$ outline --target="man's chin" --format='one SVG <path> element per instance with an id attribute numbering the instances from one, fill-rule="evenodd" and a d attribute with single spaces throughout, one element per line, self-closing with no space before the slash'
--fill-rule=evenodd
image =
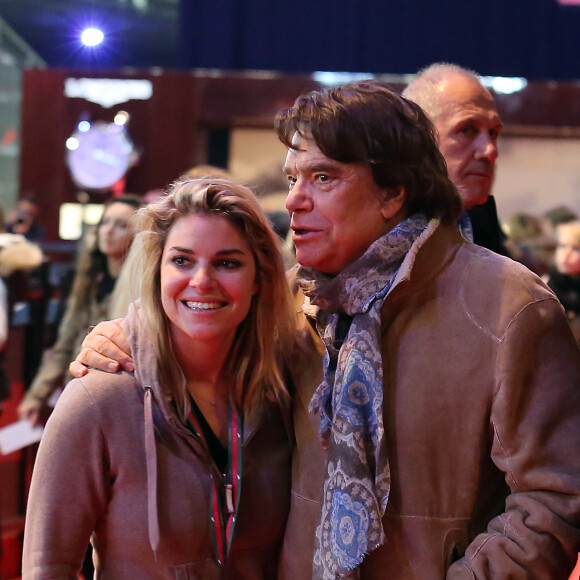
<path id="1" fill-rule="evenodd" d="M 314 256 L 306 252 L 301 252 L 297 248 L 296 254 L 296 258 L 299 264 L 304 267 L 313 269 L 323 273 L 332 275 L 336 273 L 333 268 L 330 262 L 318 256 Z"/>
<path id="2" fill-rule="evenodd" d="M 464 189 L 460 194 L 463 207 L 466 210 L 471 209 L 472 207 L 485 204 L 488 200 L 490 195 L 490 190 L 486 189 L 487 190 L 467 191 Z"/>
<path id="3" fill-rule="evenodd" d="M 316 269 L 316 264 L 319 261 L 308 252 L 301 251 L 299 247 L 296 246 L 296 259 L 299 264 L 304 267 L 308 268 L 312 268 Z"/>

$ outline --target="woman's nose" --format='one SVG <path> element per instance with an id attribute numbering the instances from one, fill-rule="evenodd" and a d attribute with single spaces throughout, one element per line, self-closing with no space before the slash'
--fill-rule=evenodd
<path id="1" fill-rule="evenodd" d="M 98 232 L 101 237 L 107 237 L 111 232 L 111 227 L 108 225 L 102 225 L 99 230 L 99 232 Z"/>
<path id="2" fill-rule="evenodd" d="M 212 286 L 214 281 L 210 271 L 206 266 L 200 266 L 196 268 L 190 281 L 190 285 L 195 288 L 203 290 Z"/>

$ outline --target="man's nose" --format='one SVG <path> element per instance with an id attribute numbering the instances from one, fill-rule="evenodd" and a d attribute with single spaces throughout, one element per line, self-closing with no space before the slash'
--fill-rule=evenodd
<path id="1" fill-rule="evenodd" d="M 310 211 L 312 208 L 312 200 L 306 180 L 300 177 L 299 177 L 290 189 L 286 200 L 285 205 L 289 213 L 294 213 L 300 210 L 305 211 Z"/>
<path id="2" fill-rule="evenodd" d="M 492 162 L 495 162 L 498 156 L 498 151 L 497 138 L 490 135 L 486 132 L 482 131 L 477 139 L 476 148 L 476 156 L 480 159 L 487 159 Z"/>

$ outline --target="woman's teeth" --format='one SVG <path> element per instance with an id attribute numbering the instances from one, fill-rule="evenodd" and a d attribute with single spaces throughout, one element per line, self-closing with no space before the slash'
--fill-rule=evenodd
<path id="1" fill-rule="evenodd" d="M 222 303 L 214 302 L 209 303 L 205 302 L 200 302 L 186 301 L 185 303 L 190 309 L 197 310 L 215 310 L 222 307 Z"/>

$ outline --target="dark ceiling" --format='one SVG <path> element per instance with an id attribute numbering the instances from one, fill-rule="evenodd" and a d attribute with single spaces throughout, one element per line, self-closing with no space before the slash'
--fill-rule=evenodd
<path id="1" fill-rule="evenodd" d="M 455 62 L 489 76 L 516 76 L 538 81 L 553 80 L 569 81 L 580 78 L 580 6 L 563 5 L 554 0 L 487 0 L 483 2 L 416 0 L 397 2 L 382 0 L 336 0 L 331 3 L 337 10 L 328 10 L 329 0 L 304 0 L 296 2 L 285 0 L 0 0 L 0 16 L 52 67 L 118 70 L 124 67 L 279 71 L 297 73 L 316 71 L 339 71 L 410 74 L 435 61 Z M 105 43 L 93 49 L 82 47 L 79 40 L 80 31 L 89 24 L 101 26 L 106 35 Z M 0 20 L 0 50 L 4 35 Z"/>
<path id="2" fill-rule="evenodd" d="M 51 67 L 86 67 L 103 69 L 129 67 L 157 67 L 172 68 L 175 64 L 179 0 L 0 0 L 0 16 L 19 37 L 23 40 Z M 99 47 L 91 48 L 83 47 L 79 40 L 80 32 L 89 25 L 97 26 L 103 30 L 106 36 L 105 41 Z"/>

